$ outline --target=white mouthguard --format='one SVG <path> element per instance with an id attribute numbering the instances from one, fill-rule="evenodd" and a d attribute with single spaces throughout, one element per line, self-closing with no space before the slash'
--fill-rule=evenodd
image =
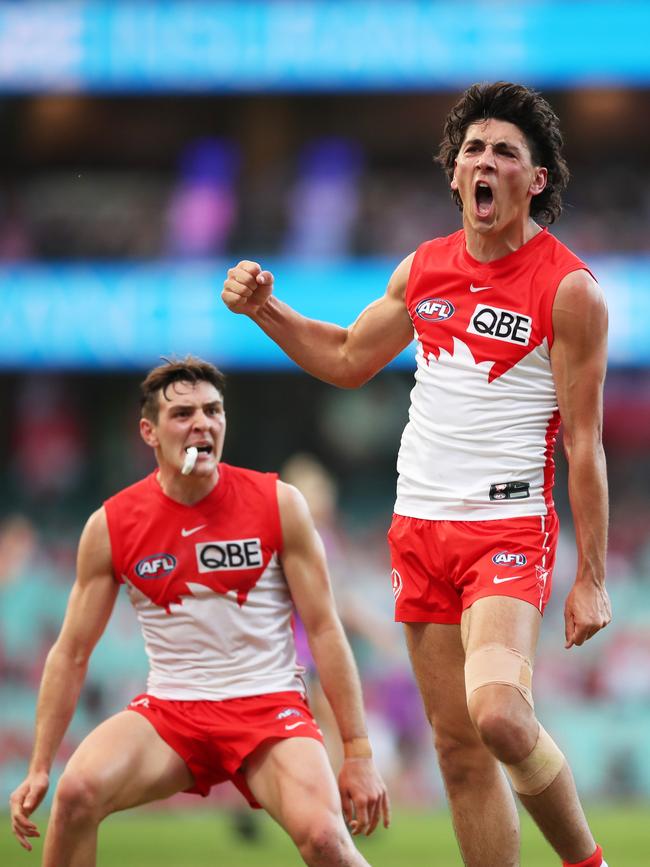
<path id="1" fill-rule="evenodd" d="M 183 475 L 189 475 L 194 468 L 198 455 L 198 448 L 192 446 L 187 449 L 186 453 L 186 457 L 183 464 L 181 471 Z"/>

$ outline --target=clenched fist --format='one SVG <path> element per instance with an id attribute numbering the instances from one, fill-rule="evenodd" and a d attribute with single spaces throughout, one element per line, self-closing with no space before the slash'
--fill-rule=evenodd
<path id="1" fill-rule="evenodd" d="M 248 315 L 254 315 L 262 308 L 272 293 L 274 279 L 271 272 L 262 270 L 260 264 L 252 261 L 243 260 L 234 267 L 229 269 L 221 296 L 224 303 L 234 313 L 242 313 Z"/>

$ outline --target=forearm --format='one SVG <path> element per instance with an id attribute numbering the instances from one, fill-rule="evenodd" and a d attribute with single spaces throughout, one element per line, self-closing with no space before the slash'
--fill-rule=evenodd
<path id="1" fill-rule="evenodd" d="M 286 354 L 309 374 L 331 384 L 346 388 L 358 386 L 361 382 L 355 376 L 346 357 L 345 348 L 348 330 L 337 325 L 307 318 L 303 316 L 272 295 L 263 307 L 250 318 L 275 342 L 281 347 Z"/>
<path id="2" fill-rule="evenodd" d="M 29 771 L 42 771 L 49 772 L 57 751 L 73 716 L 85 677 L 87 666 L 87 660 L 76 659 L 65 653 L 55 644 L 48 656 L 42 677 L 37 706 L 35 739 Z"/>
<path id="3" fill-rule="evenodd" d="M 575 530 L 578 555 L 577 579 L 592 582 L 601 586 L 605 580 L 605 565 L 607 541 L 608 513 L 608 502 L 606 468 L 604 452 L 600 441 L 596 444 L 588 441 L 577 441 L 566 448 L 569 466 L 568 489 Z"/>
<path id="4" fill-rule="evenodd" d="M 310 646 L 323 690 L 332 708 L 342 741 L 346 744 L 358 739 L 367 738 L 367 729 L 363 706 L 362 689 L 356 665 L 351 650 L 340 623 L 335 623 L 309 637 Z"/>

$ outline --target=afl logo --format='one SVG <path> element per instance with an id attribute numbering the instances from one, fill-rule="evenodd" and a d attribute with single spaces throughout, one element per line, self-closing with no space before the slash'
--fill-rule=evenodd
<path id="1" fill-rule="evenodd" d="M 495 565 L 508 567 L 517 566 L 517 567 L 525 565 L 527 563 L 527 559 L 525 555 L 521 553 L 512 553 L 505 551 L 501 551 L 493 556 L 492 560 Z"/>
<path id="2" fill-rule="evenodd" d="M 162 575 L 167 575 L 173 571 L 177 564 L 177 560 L 173 555 L 165 553 L 159 553 L 147 557 L 140 560 L 135 567 L 135 571 L 138 577 L 145 579 L 159 578 Z"/>
<path id="3" fill-rule="evenodd" d="M 428 298 L 418 303 L 415 309 L 417 316 L 423 320 L 435 322 L 448 320 L 455 312 L 454 306 L 449 302 L 440 298 Z"/>

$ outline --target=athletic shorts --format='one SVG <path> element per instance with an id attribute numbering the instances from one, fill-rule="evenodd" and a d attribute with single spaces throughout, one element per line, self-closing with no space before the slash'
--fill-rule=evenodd
<path id="1" fill-rule="evenodd" d="M 395 599 L 395 620 L 399 622 L 427 622 L 445 624 L 459 624 L 462 613 L 478 599 L 491 596 L 509 596 L 529 602 L 542 613 L 550 596 L 552 572 L 555 560 L 559 525 L 556 512 L 549 515 L 479 521 L 454 521 L 418 519 L 395 514 L 388 535 L 392 564 L 392 582 Z"/>
<path id="2" fill-rule="evenodd" d="M 323 743 L 323 736 L 304 697 L 295 690 L 217 701 L 201 700 L 164 700 L 144 693 L 133 699 L 127 707 L 148 719 L 162 739 L 183 758 L 194 778 L 194 785 L 187 792 L 207 796 L 212 786 L 230 780 L 254 808 L 260 808 L 248 786 L 242 768 L 244 762 L 259 746 L 267 741 L 297 737 L 308 737 Z"/>

